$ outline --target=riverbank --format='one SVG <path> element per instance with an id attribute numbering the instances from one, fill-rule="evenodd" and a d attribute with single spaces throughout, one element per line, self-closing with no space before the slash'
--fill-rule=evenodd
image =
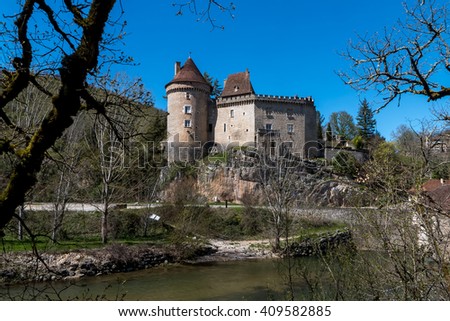
<path id="1" fill-rule="evenodd" d="M 0 283 L 16 283 L 34 281 L 42 281 L 65 280 L 76 279 L 87 276 L 96 276 L 121 272 L 128 272 L 145 269 L 165 264 L 179 262 L 181 257 L 177 256 L 177 251 L 174 247 L 164 246 L 139 245 L 131 246 L 117 244 L 113 244 L 104 248 L 98 249 L 86 249 L 60 253 L 40 253 L 38 256 L 32 253 L 3 253 L 1 258 L 0 269 Z"/>
<path id="2" fill-rule="evenodd" d="M 77 279 L 90 276 L 97 276 L 115 273 L 136 271 L 173 263 L 191 263 L 271 258 L 276 257 L 270 250 L 270 245 L 268 240 L 254 241 L 234 241 L 212 240 L 207 245 L 198 245 L 188 250 L 184 247 L 183 252 L 189 252 L 188 256 L 181 253 L 179 248 L 175 246 L 164 246 L 138 245 L 130 246 L 118 244 L 113 244 L 101 249 L 91 249 L 79 250 L 61 253 L 41 253 L 39 257 L 31 253 L 2 253 L 0 261 L 0 283 L 16 283 L 34 281 L 45 281 Z"/>
<path id="3" fill-rule="evenodd" d="M 36 281 L 46 282 L 45 281 L 78 279 L 83 277 L 96 276 L 147 269 L 162 265 L 176 263 L 188 263 L 192 264 L 206 262 L 220 262 L 237 260 L 266 259 L 276 258 L 280 255 L 271 251 L 271 244 L 269 240 L 251 240 L 239 241 L 211 240 L 206 244 L 191 245 L 182 248 L 175 246 L 133 245 L 112 244 L 100 249 L 89 249 L 58 253 L 43 253 L 38 256 L 31 253 L 3 253 L 0 262 L 0 284 Z M 316 254 L 315 249 L 323 251 L 325 247 L 329 248 L 352 241 L 350 231 L 336 231 L 335 233 L 323 235 L 315 239 L 306 239 L 301 242 L 292 242 L 292 256 L 310 256 Z"/>
<path id="4" fill-rule="evenodd" d="M 210 240 L 209 243 L 217 250 L 209 255 L 196 257 L 194 261 L 195 263 L 202 262 L 210 262 L 238 260 L 259 259 L 266 259 L 279 257 L 279 255 L 271 251 L 271 245 L 269 240 L 256 240 L 236 241 L 214 240 Z"/>

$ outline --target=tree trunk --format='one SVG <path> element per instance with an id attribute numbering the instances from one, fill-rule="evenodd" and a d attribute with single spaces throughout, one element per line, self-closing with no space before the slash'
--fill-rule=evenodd
<path id="1" fill-rule="evenodd" d="M 102 243 L 105 244 L 108 242 L 108 209 L 106 206 L 107 206 L 105 203 L 105 206 L 104 210 L 102 214 L 101 229 L 101 231 Z"/>
<path id="2" fill-rule="evenodd" d="M 26 193 L 35 185 L 37 173 L 41 170 L 42 164 L 48 150 L 53 146 L 55 142 L 63 133 L 65 129 L 71 126 L 81 107 L 80 96 L 86 86 L 86 80 L 88 73 L 97 67 L 100 44 L 109 15 L 116 0 L 92 0 L 89 14 L 84 23 L 83 34 L 79 45 L 72 54 L 64 56 L 61 60 L 59 71 L 60 73 L 61 87 L 57 95 L 53 97 L 53 108 L 38 128 L 32 135 L 26 147 L 15 151 L 15 155 L 20 156 L 17 164 L 9 177 L 9 182 L 0 194 L 0 230 L 4 228 L 12 218 L 17 207 L 24 203 Z M 20 60 L 24 63 L 23 70 L 29 68 L 32 56 L 32 49 L 26 36 L 27 28 L 32 11 L 33 2 L 26 14 L 26 20 L 21 16 L 19 31 L 19 38 L 23 38 L 20 45 L 26 46 L 23 51 L 26 56 L 26 61 Z M 24 87 L 19 86 L 15 83 L 10 86 L 17 90 L 10 97 L 6 97 L 7 92 L 1 91 L 0 110 L 8 103 L 17 97 L 20 92 L 28 85 L 30 75 L 26 74 Z"/>
<path id="3" fill-rule="evenodd" d="M 108 224 L 109 206 L 110 206 L 109 202 L 110 192 L 109 187 L 109 183 L 104 181 L 103 192 L 103 207 L 101 225 L 101 233 L 102 243 L 105 244 L 108 242 Z"/>

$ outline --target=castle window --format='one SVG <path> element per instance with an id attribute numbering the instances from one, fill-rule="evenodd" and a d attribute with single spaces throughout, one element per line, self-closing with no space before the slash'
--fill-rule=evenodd
<path id="1" fill-rule="evenodd" d="M 272 157 L 276 156 L 276 142 L 272 141 L 270 143 L 270 156 Z"/>
<path id="2" fill-rule="evenodd" d="M 191 96 L 189 92 L 186 92 L 185 95 L 186 100 L 190 100 Z"/>
<path id="3" fill-rule="evenodd" d="M 272 129 L 272 124 L 268 123 L 265 125 L 265 129 L 268 131 L 271 131 Z"/>
<path id="4" fill-rule="evenodd" d="M 230 110 L 230 118 L 234 118 L 234 110 Z"/>
<path id="5" fill-rule="evenodd" d="M 294 125 L 292 124 L 287 124 L 287 132 L 290 133 L 294 133 Z"/>
<path id="6" fill-rule="evenodd" d="M 184 126 L 185 128 L 189 128 L 192 127 L 191 120 L 184 120 Z"/>
<path id="7" fill-rule="evenodd" d="M 223 128 L 224 128 L 224 132 L 226 132 L 227 127 L 226 123 L 224 123 Z"/>
<path id="8" fill-rule="evenodd" d="M 185 105 L 184 108 L 184 113 L 187 114 L 191 114 L 192 112 L 192 107 L 189 105 Z"/>
<path id="9" fill-rule="evenodd" d="M 273 115 L 273 110 L 271 108 L 267 108 L 269 109 L 266 109 L 266 116 L 268 117 L 272 117 Z"/>

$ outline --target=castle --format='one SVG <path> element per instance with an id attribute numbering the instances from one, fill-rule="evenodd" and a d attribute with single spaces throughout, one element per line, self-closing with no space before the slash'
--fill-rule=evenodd
<path id="1" fill-rule="evenodd" d="M 266 153 L 271 156 L 286 152 L 305 158 L 314 156 L 317 148 L 316 111 L 313 99 L 309 98 L 264 95 L 256 94 L 250 80 L 250 73 L 246 71 L 229 75 L 225 82 L 221 96 L 211 99 L 212 87 L 204 78 L 192 59 L 188 58 L 183 67 L 176 61 L 174 78 L 166 85 L 167 103 L 167 154 L 169 162 L 192 162 L 200 159 L 212 148 L 216 150 L 225 150 L 238 146 L 249 146 Z"/>

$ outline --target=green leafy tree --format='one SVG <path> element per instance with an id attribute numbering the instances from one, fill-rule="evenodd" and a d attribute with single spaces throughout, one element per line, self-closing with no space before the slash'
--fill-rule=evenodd
<path id="1" fill-rule="evenodd" d="M 356 159 L 350 152 L 344 151 L 339 151 L 341 152 L 337 153 L 335 157 L 333 157 L 332 162 L 334 172 L 338 174 L 346 176 L 350 178 L 355 178 L 358 173 L 359 164 L 358 163 Z"/>
<path id="2" fill-rule="evenodd" d="M 330 123 L 332 130 L 334 136 L 339 136 L 343 139 L 347 140 L 351 140 L 357 135 L 357 130 L 352 116 L 343 110 L 339 112 L 333 112 L 330 116 Z"/>
<path id="3" fill-rule="evenodd" d="M 374 117 L 374 114 L 368 103 L 365 98 L 361 103 L 358 112 L 356 119 L 358 120 L 356 125 L 358 132 L 359 136 L 362 136 L 363 140 L 367 141 L 372 138 L 375 134 L 376 130 L 376 121 Z"/>

